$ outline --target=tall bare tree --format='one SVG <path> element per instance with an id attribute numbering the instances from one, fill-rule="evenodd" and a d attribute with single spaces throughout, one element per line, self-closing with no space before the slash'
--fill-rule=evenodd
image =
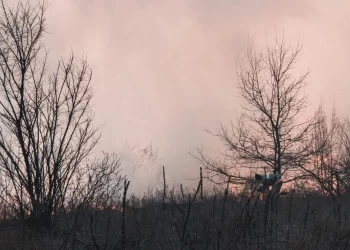
<path id="1" fill-rule="evenodd" d="M 280 42 L 277 38 L 275 44 L 269 45 L 261 52 L 257 52 L 252 44 L 248 48 L 246 58 L 239 58 L 237 66 L 238 86 L 239 93 L 243 99 L 243 111 L 236 125 L 232 121 L 229 127 L 222 125 L 214 132 L 208 131 L 222 141 L 226 147 L 222 159 L 213 159 L 206 156 L 200 148 L 195 156 L 204 166 L 212 177 L 217 176 L 225 179 L 229 176 L 234 183 L 244 183 L 247 178 L 247 172 L 255 170 L 282 175 L 297 169 L 307 163 L 311 156 L 317 151 L 312 145 L 311 129 L 319 122 L 316 114 L 310 118 L 306 118 L 303 112 L 307 106 L 307 97 L 304 92 L 309 72 L 303 73 L 298 77 L 294 77 L 294 68 L 301 51 L 301 45 L 293 46 L 286 44 L 283 38 Z M 245 169 L 245 175 L 240 171 Z"/>
<path id="2" fill-rule="evenodd" d="M 101 163 L 95 165 L 87 170 L 84 160 L 90 154 L 100 137 L 99 129 L 93 126 L 93 113 L 91 109 L 92 92 L 91 83 L 91 71 L 86 60 L 80 60 L 77 64 L 73 54 L 66 63 L 62 58 L 54 73 L 47 75 L 47 53 L 42 42 L 46 29 L 45 14 L 48 5 L 43 2 L 33 7 L 28 2 L 24 5 L 21 1 L 15 8 L 9 7 L 5 2 L 1 0 L 0 35 L 0 166 L 4 174 L 11 180 L 13 192 L 11 194 L 17 202 L 19 213 L 24 217 L 28 212 L 30 221 L 46 226 L 50 225 L 52 215 L 59 212 L 63 207 L 68 196 L 77 197 L 76 193 L 77 181 L 83 181 L 90 177 L 88 184 L 84 188 L 91 187 L 86 193 L 86 198 L 114 173 L 118 173 L 119 161 L 113 156 L 105 156 Z M 93 183 L 97 184 L 92 188 Z"/>

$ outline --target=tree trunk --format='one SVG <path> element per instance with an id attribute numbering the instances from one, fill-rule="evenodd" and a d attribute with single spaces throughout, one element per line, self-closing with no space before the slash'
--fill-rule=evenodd
<path id="1" fill-rule="evenodd" d="M 47 232 L 51 229 L 52 225 L 52 217 L 51 213 L 43 204 L 37 203 L 33 206 L 33 210 L 28 219 L 28 223 L 27 224 L 30 230 L 34 233 L 42 233 Z"/>

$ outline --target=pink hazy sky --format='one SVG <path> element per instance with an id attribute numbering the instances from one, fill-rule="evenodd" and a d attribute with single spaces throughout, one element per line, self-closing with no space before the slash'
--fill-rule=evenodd
<path id="1" fill-rule="evenodd" d="M 118 152 L 124 159 L 123 167 L 132 181 L 132 191 L 139 192 L 154 184 L 162 165 L 166 165 L 169 184 L 185 182 L 183 178 L 197 177 L 199 165 L 187 152 L 203 145 L 209 155 L 215 156 L 221 147 L 217 140 L 204 132 L 202 128 L 215 129 L 218 123 L 236 119 L 240 101 L 236 86 L 236 56 L 244 54 L 250 36 L 258 46 L 284 33 L 286 39 L 295 42 L 302 39 L 304 47 L 298 65 L 300 72 L 311 69 L 308 89 L 310 104 L 309 112 L 313 111 L 321 100 L 328 111 L 334 106 L 339 113 L 346 115 L 350 102 L 350 53 L 350 2 L 345 0 L 333 2 L 322 0 L 186 0 L 51 0 L 47 15 L 48 33 L 43 39 L 50 50 L 50 63 L 53 67 L 61 56 L 67 58 L 72 50 L 78 56 L 86 54 L 93 71 L 93 86 L 95 90 L 94 105 L 97 125 L 104 124 L 102 139 L 95 151 Z M 146 147 L 151 141 L 158 150 L 158 158 L 155 163 L 146 165 L 137 162 L 124 144 L 138 143 Z"/>

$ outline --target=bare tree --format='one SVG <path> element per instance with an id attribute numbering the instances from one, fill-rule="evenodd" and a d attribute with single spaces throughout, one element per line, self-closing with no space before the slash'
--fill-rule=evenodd
<path id="1" fill-rule="evenodd" d="M 317 189 L 316 191 L 320 191 L 325 195 L 330 195 L 339 196 L 350 188 L 349 147 L 350 149 L 349 123 L 348 119 L 342 120 L 336 113 L 334 109 L 329 123 L 327 122 L 326 115 L 323 110 L 319 114 L 319 118 L 320 122 L 313 128 L 314 148 L 323 148 L 317 152 L 312 159 L 311 164 L 302 168 L 304 174 L 311 182 L 313 187 Z"/>
<path id="2" fill-rule="evenodd" d="M 258 170 L 267 173 L 282 175 L 292 172 L 307 163 L 311 156 L 318 151 L 312 146 L 311 130 L 319 121 L 316 114 L 310 118 L 304 118 L 303 112 L 307 106 L 307 97 L 304 92 L 309 72 L 304 73 L 297 77 L 293 76 L 295 64 L 301 51 L 301 44 L 294 47 L 285 43 L 284 39 L 280 41 L 276 39 L 274 46 L 267 45 L 263 52 L 256 52 L 253 45 L 249 46 L 246 57 L 239 60 L 237 65 L 238 87 L 239 92 L 244 101 L 242 106 L 243 112 L 239 118 L 237 124 L 231 123 L 229 127 L 222 125 L 214 132 L 208 131 L 222 141 L 226 147 L 226 151 L 222 153 L 223 159 L 212 159 L 206 156 L 200 148 L 195 156 L 204 166 L 208 172 L 210 177 L 220 177 L 227 180 L 227 176 L 235 183 L 246 183 L 248 171 Z M 241 170 L 245 170 L 245 175 L 241 174 Z"/>
<path id="3" fill-rule="evenodd" d="M 84 159 L 90 154 L 100 137 L 99 129 L 93 126 L 93 113 L 91 109 L 92 92 L 91 83 L 91 71 L 86 60 L 80 60 L 77 64 L 73 54 L 66 63 L 62 58 L 55 72 L 47 76 L 47 53 L 42 42 L 42 38 L 46 30 L 45 21 L 45 12 L 48 5 L 43 2 L 33 7 L 28 3 L 24 4 L 20 2 L 15 8 L 8 7 L 5 2 L 1 0 L 2 10 L 0 20 L 0 130 L 0 165 L 3 172 L 11 181 L 12 190 L 11 195 L 17 203 L 18 211 L 24 219 L 29 214 L 29 221 L 33 221 L 37 225 L 46 227 L 51 225 L 52 215 L 60 212 L 63 208 L 67 197 L 74 197 L 73 193 L 77 186 L 76 182 L 89 176 L 92 178 L 86 187 L 92 187 L 86 192 L 86 197 L 91 197 L 90 192 L 97 190 L 106 178 L 106 173 L 99 172 L 104 169 L 111 174 L 118 172 L 119 162 L 111 156 L 103 159 L 100 165 L 95 163 L 95 168 L 86 170 Z M 92 171 L 96 176 L 88 175 Z"/>

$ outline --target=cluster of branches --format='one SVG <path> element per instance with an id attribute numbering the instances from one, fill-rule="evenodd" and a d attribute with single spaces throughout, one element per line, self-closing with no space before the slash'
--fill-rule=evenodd
<path id="1" fill-rule="evenodd" d="M 310 180 L 311 179 L 313 184 L 316 183 L 316 191 L 320 191 L 324 195 L 332 195 L 339 196 L 349 191 L 350 185 L 350 163 L 349 159 L 350 155 L 350 122 L 348 118 L 340 118 L 336 113 L 334 109 L 329 122 L 324 111 L 319 113 L 319 119 L 321 122 L 313 128 L 314 148 L 323 148 L 317 152 L 312 159 L 309 165 L 301 168 L 300 174 Z"/>
<path id="2" fill-rule="evenodd" d="M 2 202 L 8 202 L 22 219 L 27 220 L 33 225 L 43 227 L 50 227 L 54 217 L 66 209 L 68 204 L 88 204 L 98 197 L 106 197 L 106 201 L 116 195 L 124 178 L 120 174 L 120 162 L 117 156 L 112 154 L 105 154 L 101 160 L 88 161 L 88 157 L 99 140 L 100 136 L 99 128 L 93 125 L 94 114 L 91 109 L 91 102 L 93 94 L 91 86 L 91 78 L 92 74 L 86 59 L 77 61 L 73 55 L 66 61 L 62 59 L 53 73 L 48 74 L 47 53 L 42 42 L 42 38 L 46 31 L 45 13 L 48 6 L 44 1 L 33 7 L 28 2 L 24 5 L 21 1 L 15 8 L 11 8 L 2 0 L 1 4 L 0 27 L 0 163 L 0 168 L 2 180 Z"/>
<path id="3" fill-rule="evenodd" d="M 197 153 L 192 155 L 207 169 L 208 177 L 215 181 L 223 182 L 229 179 L 235 184 L 241 185 L 252 182 L 248 172 L 259 171 L 263 173 L 272 173 L 282 176 L 283 182 L 300 181 L 312 183 L 316 182 L 324 194 L 340 194 L 349 188 L 349 133 L 350 129 L 348 120 L 341 121 L 334 113 L 329 126 L 321 104 L 312 117 L 306 117 L 305 112 L 308 105 L 305 89 L 309 72 L 303 73 L 298 77 L 294 77 L 295 65 L 303 47 L 299 44 L 295 47 L 287 45 L 285 41 L 276 39 L 273 45 L 267 45 L 261 52 L 257 52 L 252 44 L 248 48 L 246 57 L 239 59 L 237 64 L 238 90 L 243 100 L 242 113 L 235 123 L 231 122 L 230 126 L 221 125 L 215 132 L 207 131 L 219 139 L 224 145 L 226 150 L 217 159 L 213 159 L 204 154 L 203 149 L 198 149 Z"/>

